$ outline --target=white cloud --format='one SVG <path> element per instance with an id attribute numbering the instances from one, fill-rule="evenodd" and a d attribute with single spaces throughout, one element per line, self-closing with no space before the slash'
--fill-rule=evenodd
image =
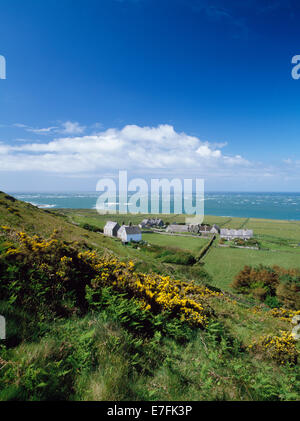
<path id="1" fill-rule="evenodd" d="M 61 125 L 47 127 L 43 128 L 36 128 L 20 123 L 15 123 L 13 126 L 18 128 L 22 128 L 29 132 L 37 134 L 50 135 L 52 135 L 58 133 L 68 135 L 76 135 L 83 134 L 86 129 L 86 126 L 82 126 L 77 122 L 65 121 L 67 122 L 63 122 L 59 124 Z M 98 125 L 100 124 L 99 122 Z"/>
<path id="2" fill-rule="evenodd" d="M 24 124 L 20 123 L 16 123 L 12 125 L 15 127 L 20 128 L 27 128 L 28 126 Z"/>
<path id="3" fill-rule="evenodd" d="M 288 159 L 283 159 L 283 163 L 289 168 L 293 168 L 294 167 L 296 168 L 300 166 L 300 160 L 296 159 L 295 161 L 295 159 L 287 158 Z"/>
<path id="4" fill-rule="evenodd" d="M 86 127 L 84 126 L 79 126 L 81 125 L 77 122 L 65 121 L 67 122 L 63 123 L 62 124 L 63 129 L 58 131 L 61 133 L 73 135 L 81 134 L 85 131 Z"/>
<path id="5" fill-rule="evenodd" d="M 222 155 L 220 150 L 214 150 L 210 149 L 209 145 L 207 144 L 203 145 L 201 145 L 196 151 L 196 153 L 200 156 L 204 158 L 220 158 Z"/>
<path id="6" fill-rule="evenodd" d="M 50 134 L 54 132 L 54 131 L 58 129 L 55 125 L 55 127 L 51 126 L 53 127 L 41 128 L 35 128 L 27 127 L 26 131 L 32 132 L 36 134 Z"/>
<path id="7" fill-rule="evenodd" d="M 167 124 L 154 127 L 142 127 L 135 125 L 128 125 L 121 129 L 108 129 L 97 134 L 58 138 L 46 143 L 40 143 L 34 142 L 13 146 L 5 144 L 0 144 L 0 171 L 38 171 L 67 174 L 79 174 L 98 173 L 109 170 L 116 171 L 120 169 L 125 169 L 132 171 L 149 172 L 156 169 L 167 170 L 174 173 L 180 171 L 184 174 L 193 171 L 205 175 L 212 172 L 215 174 L 220 173 L 235 174 L 236 167 L 251 168 L 251 163 L 239 155 L 232 156 L 221 153 L 222 144 L 213 144 L 201 141 L 197 136 L 190 136 L 183 132 L 176 132 L 172 126 Z M 64 129 L 73 134 L 84 129 L 78 124 L 67 122 Z"/>

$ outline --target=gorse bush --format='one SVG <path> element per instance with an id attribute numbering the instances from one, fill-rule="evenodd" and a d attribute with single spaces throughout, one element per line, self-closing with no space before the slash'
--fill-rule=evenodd
<path id="1" fill-rule="evenodd" d="M 1 281 L 1 297 L 9 303 L 28 312 L 35 313 L 39 320 L 56 316 L 68 315 L 83 309 L 85 304 L 83 285 L 90 280 L 93 272 L 89 265 L 82 263 L 78 256 L 78 248 L 76 244 L 71 245 L 58 239 L 57 232 L 53 234 L 49 240 L 43 240 L 37 236 L 31 237 L 22 232 L 16 233 L 5 228 L 10 242 L 4 243 L 6 250 L 0 257 Z"/>
<path id="2" fill-rule="evenodd" d="M 270 314 L 274 317 L 280 318 L 280 319 L 284 321 L 291 322 L 293 317 L 300 315 L 300 310 L 296 311 L 288 309 L 282 308 L 273 308 L 270 312 Z"/>
<path id="3" fill-rule="evenodd" d="M 296 310 L 300 309 L 300 285 L 299 281 L 300 277 L 298 276 L 296 277 L 288 277 L 288 280 L 285 276 L 281 282 L 278 286 L 276 290 L 276 295 L 279 301 L 283 303 L 285 307 L 290 308 Z"/>
<path id="4" fill-rule="evenodd" d="M 290 333 L 286 332 L 281 332 L 281 335 L 269 335 L 262 337 L 256 342 L 248 347 L 249 349 L 261 354 L 265 357 L 270 358 L 281 364 L 289 363 L 292 364 L 296 364 L 298 357 L 298 351 L 296 347 L 296 341 Z"/>
<path id="5" fill-rule="evenodd" d="M 234 280 L 232 284 L 233 287 L 242 291 L 247 291 L 252 288 L 253 289 L 259 287 L 259 286 L 264 287 L 270 292 L 268 293 L 275 294 L 276 288 L 279 283 L 279 278 L 278 274 L 275 269 L 267 266 L 261 265 L 257 267 L 246 266 L 238 273 Z"/>
<path id="6" fill-rule="evenodd" d="M 165 312 L 172 318 L 177 318 L 182 322 L 186 322 L 192 326 L 204 327 L 208 318 L 213 313 L 204 298 L 220 294 L 195 284 L 173 280 L 167 276 L 144 274 L 135 271 L 133 262 L 125 263 L 119 261 L 115 258 L 101 258 L 94 252 L 87 250 L 81 252 L 77 244 L 70 244 L 59 239 L 56 231 L 48 240 L 43 240 L 37 236 L 31 237 L 23 232 L 14 232 L 5 227 L 1 227 L 12 243 L 7 242 L 5 251 L 0 258 L 0 265 L 2 276 L 1 287 L 1 296 L 12 305 L 15 305 L 29 312 L 36 313 L 40 320 L 54 316 L 64 316 L 74 314 L 80 314 L 86 312 L 89 306 L 101 306 L 102 300 L 102 288 L 111 287 L 112 291 L 124 294 L 124 298 L 134 299 L 143 311 L 150 311 L 154 314 Z"/>
<path id="7" fill-rule="evenodd" d="M 269 267 L 261 265 L 256 267 L 246 266 L 239 272 L 232 283 L 232 287 L 243 293 L 251 293 L 262 301 L 269 302 L 272 307 L 281 303 L 287 307 L 293 309 L 300 309 L 300 273 L 299 269 L 285 269 L 278 266 Z M 277 300 L 277 303 L 275 302 L 275 296 Z M 274 297 L 273 301 L 271 297 Z"/>

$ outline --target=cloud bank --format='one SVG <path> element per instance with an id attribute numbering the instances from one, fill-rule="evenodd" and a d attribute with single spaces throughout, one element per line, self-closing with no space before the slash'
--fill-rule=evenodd
<path id="1" fill-rule="evenodd" d="M 127 125 L 122 129 L 111 128 L 93 135 L 71 136 L 57 138 L 45 143 L 35 142 L 12 146 L 5 143 L 0 143 L 0 171 L 40 171 L 49 173 L 74 174 L 93 174 L 105 171 L 124 169 L 134 171 L 169 170 L 173 172 L 180 171 L 200 171 L 204 174 L 208 172 L 225 171 L 232 171 L 237 168 L 247 168 L 252 165 L 240 155 L 229 156 L 223 153 L 222 149 L 226 144 L 215 144 L 202 141 L 197 137 L 175 131 L 172 125 L 163 124 L 156 127 L 142 127 L 135 125 Z M 64 126 L 68 133 L 79 134 L 81 126 L 72 124 Z"/>

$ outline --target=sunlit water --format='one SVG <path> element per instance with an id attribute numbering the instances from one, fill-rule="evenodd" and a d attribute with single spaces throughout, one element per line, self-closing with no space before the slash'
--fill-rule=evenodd
<path id="1" fill-rule="evenodd" d="M 205 195 L 205 214 L 212 215 L 238 217 L 248 217 L 291 220 L 300 220 L 300 193 L 219 193 L 215 192 L 211 193 L 207 192 Z M 99 193 L 95 192 L 60 193 L 12 193 L 16 198 L 33 204 L 41 208 L 47 209 L 56 208 L 95 209 L 97 200 Z M 109 201 L 108 209 L 113 207 L 118 200 Z M 173 200 L 171 200 L 171 213 L 173 209 Z M 130 204 L 128 208 L 130 212 Z"/>

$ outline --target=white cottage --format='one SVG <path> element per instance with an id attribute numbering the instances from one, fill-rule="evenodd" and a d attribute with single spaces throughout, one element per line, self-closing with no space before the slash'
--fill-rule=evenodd
<path id="1" fill-rule="evenodd" d="M 123 242 L 129 242 L 131 241 L 138 242 L 142 240 L 142 236 L 140 228 L 137 226 L 128 226 L 124 225 L 119 228 L 117 235 L 122 241 Z"/>
<path id="2" fill-rule="evenodd" d="M 220 227 L 218 225 L 214 224 L 211 229 L 210 232 L 211 233 L 215 234 L 219 234 L 220 232 Z"/>
<path id="3" fill-rule="evenodd" d="M 104 235 L 117 237 L 118 229 L 119 231 L 120 226 L 117 222 L 111 221 L 107 221 L 106 225 L 104 227 L 104 231 L 103 229 Z"/>

